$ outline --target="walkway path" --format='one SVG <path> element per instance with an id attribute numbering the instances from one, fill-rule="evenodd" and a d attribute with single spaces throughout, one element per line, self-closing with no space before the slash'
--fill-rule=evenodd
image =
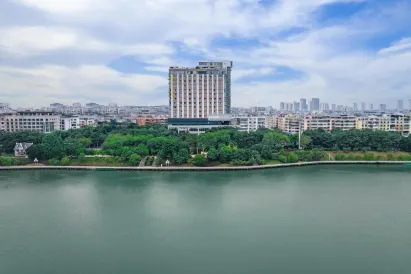
<path id="1" fill-rule="evenodd" d="M 146 156 L 144 157 L 143 157 L 139 165 L 139 167 L 144 167 L 147 159 L 149 157 Z"/>
<path id="2" fill-rule="evenodd" d="M 8 166 L 0 166 L 0 170 L 33 170 L 37 169 L 48 170 L 100 170 L 104 171 L 108 170 L 131 171 L 230 171 L 253 170 L 279 168 L 305 166 L 320 165 L 339 165 L 344 164 L 373 165 L 378 164 L 393 165 L 409 165 L 411 170 L 411 161 L 321 161 L 317 162 L 308 162 L 294 163 L 270 165 L 250 166 L 222 167 L 165 167 L 167 166 L 159 167 L 112 167 L 90 166 Z"/>

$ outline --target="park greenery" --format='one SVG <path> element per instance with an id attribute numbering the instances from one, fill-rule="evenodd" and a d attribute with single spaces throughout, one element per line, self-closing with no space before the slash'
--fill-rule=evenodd
<path id="1" fill-rule="evenodd" d="M 293 163 L 301 161 L 339 160 L 411 160 L 411 137 L 403 137 L 400 133 L 392 132 L 365 130 L 333 131 L 315 130 L 305 131 L 301 137 L 301 149 L 299 149 L 299 135 L 286 135 L 279 130 L 261 129 L 254 132 L 241 132 L 234 128 L 222 128 L 214 129 L 200 135 L 196 135 L 169 130 L 164 126 L 155 125 L 140 127 L 134 124 L 113 123 L 66 131 L 58 131 L 47 134 L 35 132 L 0 132 L 0 165 L 28 164 L 26 160 L 18 160 L 10 156 L 16 142 L 31 142 L 35 144 L 27 150 L 28 159 L 38 159 L 41 163 L 53 165 L 101 165 L 124 166 L 157 166 L 164 165 L 167 160 L 173 165 L 213 166 L 218 165 L 257 165 L 275 163 Z"/>

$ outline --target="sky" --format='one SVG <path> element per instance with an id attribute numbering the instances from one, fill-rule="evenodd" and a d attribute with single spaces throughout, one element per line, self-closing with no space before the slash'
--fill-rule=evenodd
<path id="1" fill-rule="evenodd" d="M 201 60 L 230 60 L 234 62 L 232 77 L 232 105 L 239 107 L 270 105 L 278 108 L 281 101 L 290 102 L 304 98 L 318 97 L 324 102 L 351 105 L 355 102 L 382 103 L 395 107 L 398 99 L 403 99 L 407 107 L 411 93 L 411 0 L 114 0 L 0 0 L 0 102 L 6 102 L 15 107 L 43 107 L 55 102 L 67 104 L 94 102 L 104 104 L 115 102 L 120 105 L 155 105 L 168 104 L 168 66 L 194 66 Z"/>

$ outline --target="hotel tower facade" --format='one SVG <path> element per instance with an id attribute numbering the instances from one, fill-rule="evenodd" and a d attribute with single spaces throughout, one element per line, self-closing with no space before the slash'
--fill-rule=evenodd
<path id="1" fill-rule="evenodd" d="M 169 67 L 169 94 L 170 118 L 208 118 L 211 116 L 218 116 L 230 114 L 231 102 L 231 73 L 233 62 L 231 61 L 212 62 L 208 61 L 201 61 L 197 67 Z"/>

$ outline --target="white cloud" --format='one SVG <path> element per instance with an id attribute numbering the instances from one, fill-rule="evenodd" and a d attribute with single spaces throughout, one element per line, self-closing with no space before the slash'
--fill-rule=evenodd
<path id="1" fill-rule="evenodd" d="M 251 77 L 269 75 L 274 73 L 274 68 L 268 67 L 264 67 L 260 68 L 242 69 L 237 69 L 233 70 L 232 75 L 232 81 L 236 81 L 241 79 L 245 77 Z"/>
<path id="2" fill-rule="evenodd" d="M 392 44 L 390 47 L 382 49 L 377 53 L 381 54 L 387 54 L 394 53 L 405 50 L 411 50 L 411 37 L 407 37 L 409 38 L 404 38 Z"/>
<path id="3" fill-rule="evenodd" d="M 7 83 L 7 92 L 0 93 L 0 101 L 6 101 L 19 106 L 41 106 L 45 104 L 51 103 L 57 99 L 73 102 L 74 101 L 80 101 L 117 102 L 121 104 L 128 104 L 137 100 L 148 100 L 145 98 L 150 98 L 153 100 L 158 100 L 155 92 L 163 92 L 167 95 L 167 86 L 168 82 L 166 77 L 144 74 L 130 74 L 124 75 L 116 71 L 104 66 L 82 66 L 73 68 L 58 66 L 46 66 L 34 69 L 20 69 L 0 66 L 0 82 Z"/>
<path id="4" fill-rule="evenodd" d="M 408 96 L 411 85 L 409 78 L 411 40 L 405 38 L 380 51 L 368 48 L 366 44 L 380 34 L 389 33 L 394 28 L 407 25 L 410 6 L 405 4 L 395 4 L 380 8 L 370 1 L 372 8 L 347 20 L 324 24 L 316 21 L 315 11 L 327 4 L 341 2 L 362 2 L 362 0 L 278 0 L 267 6 L 262 6 L 259 0 L 28 0 L 12 0 L 17 3 L 44 13 L 48 25 L 31 25 L 22 18 L 16 18 L 14 26 L 0 27 L 0 53 L 6 53 L 8 64 L 0 69 L 1 83 L 7 83 L 0 94 L 0 100 L 10 101 L 16 105 L 54 101 L 93 96 L 102 100 L 140 104 L 151 104 L 154 97 L 148 96 L 161 90 L 164 97 L 155 97 L 167 101 L 167 81 L 165 77 L 142 74 L 125 76 L 104 66 L 111 60 L 124 55 L 134 55 L 146 71 L 166 73 L 169 65 L 193 65 L 193 59 L 221 59 L 234 61 L 233 78 L 233 105 L 251 105 L 250 100 L 274 105 L 281 101 L 297 100 L 301 97 L 319 97 L 329 102 L 338 101 L 342 103 L 357 101 L 382 100 Z M 229 38 L 256 40 L 256 46 L 239 50 L 235 45 L 216 48 L 211 41 L 222 37 Z M 255 77 L 281 73 L 275 70 L 282 67 L 298 72 L 298 77 L 285 78 L 280 81 L 260 82 L 251 79 Z M 80 64 L 70 69 L 60 62 L 66 52 L 70 52 Z M 295 27 L 303 27 L 306 31 L 284 39 L 280 31 L 286 32 Z M 97 55 L 92 65 L 82 57 Z M 18 96 L 26 98 L 29 91 L 38 96 L 30 95 L 28 99 L 17 100 Z M 26 68 L 25 60 L 32 62 L 34 56 L 38 58 Z M 239 83 L 238 79 L 248 79 L 248 83 Z M 55 66 L 50 66 L 50 59 L 55 60 Z M 19 60 L 14 67 L 13 57 Z"/>
<path id="5" fill-rule="evenodd" d="M 11 27 L 0 29 L 0 45 L 4 51 L 17 56 L 25 56 L 43 54 L 51 51 L 69 49 L 79 51 L 102 52 L 116 52 L 119 54 L 142 55 L 147 56 L 165 54 L 172 54 L 175 49 L 165 44 L 152 43 L 130 44 L 119 44 L 107 42 L 90 37 L 79 31 L 67 28 L 49 27 Z"/>

